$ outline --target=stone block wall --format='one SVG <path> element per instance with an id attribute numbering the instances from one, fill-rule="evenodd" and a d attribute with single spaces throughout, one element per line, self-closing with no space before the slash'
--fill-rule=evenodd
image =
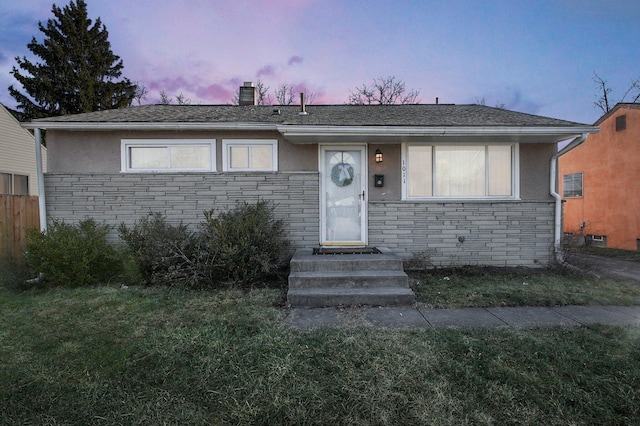
<path id="1" fill-rule="evenodd" d="M 195 228 L 204 218 L 203 211 L 213 209 L 223 211 L 234 208 L 238 203 L 268 200 L 274 202 L 276 216 L 284 221 L 293 248 L 316 247 L 319 243 L 319 174 L 315 172 L 279 172 L 266 174 L 250 173 L 92 174 L 45 174 L 47 215 L 50 219 L 60 219 L 72 224 L 89 217 L 113 227 L 111 238 L 117 240 L 117 226 L 123 222 L 130 225 L 151 212 L 162 212 L 172 224 L 181 222 Z M 554 203 L 550 201 L 456 202 L 370 201 L 368 227 L 369 245 L 388 247 L 406 261 L 407 265 L 417 262 L 430 266 L 487 265 L 496 266 L 543 266 L 553 262 Z"/>
<path id="2" fill-rule="evenodd" d="M 410 265 L 415 262 L 437 267 L 466 265 L 519 266 L 537 267 L 550 264 L 553 260 L 554 222 L 554 202 L 483 202 L 476 202 L 452 203 L 377 202 L 369 204 L 369 245 L 385 245 L 405 260 Z"/>
<path id="3" fill-rule="evenodd" d="M 293 248 L 318 246 L 319 230 L 318 172 L 294 173 L 265 174 L 247 173 L 220 173 L 112 174 L 46 174 L 45 180 L 47 215 L 49 220 L 57 219 L 73 224 L 87 218 L 93 218 L 99 223 L 105 223 L 113 227 L 110 237 L 113 241 L 118 240 L 116 227 L 124 222 L 129 225 L 152 212 L 162 212 L 170 223 L 183 223 L 195 228 L 204 218 L 203 211 L 213 210 L 222 211 L 234 208 L 238 203 L 247 202 L 254 203 L 260 200 L 271 200 L 275 206 L 275 217 L 285 220 L 287 232 Z"/>

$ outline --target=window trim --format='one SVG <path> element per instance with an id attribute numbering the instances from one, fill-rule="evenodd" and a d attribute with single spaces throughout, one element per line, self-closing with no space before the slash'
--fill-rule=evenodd
<path id="1" fill-rule="evenodd" d="M 567 173 L 562 176 L 562 198 L 568 199 L 579 198 L 583 198 L 584 194 L 584 172 L 575 172 L 573 173 Z M 580 186 L 580 195 L 566 195 L 567 188 L 566 187 L 566 181 L 565 179 L 569 176 L 575 176 L 577 175 L 581 175 L 580 181 L 581 185 Z"/>
<path id="2" fill-rule="evenodd" d="M 401 155 L 402 157 L 402 166 L 401 170 L 402 176 L 402 201 L 427 201 L 450 202 L 459 200 L 470 201 L 505 201 L 520 200 L 520 168 L 519 143 L 485 143 L 468 141 L 470 142 L 450 143 L 402 143 Z M 511 195 L 501 196 L 490 196 L 486 195 L 478 196 L 453 196 L 449 197 L 441 196 L 410 196 L 408 188 L 409 171 L 408 170 L 408 152 L 409 146 L 431 146 L 435 153 L 435 147 L 440 146 L 480 146 L 484 147 L 493 146 L 508 146 L 512 147 L 511 167 Z M 436 163 L 435 155 L 432 155 L 432 162 Z M 485 176 L 489 174 L 489 169 L 485 169 Z M 490 184 L 485 181 L 485 189 Z M 484 161 L 488 161 L 487 157 Z M 432 167 L 432 173 L 434 172 Z"/>
<path id="3" fill-rule="evenodd" d="M 0 171 L 0 174 L 8 176 L 9 182 L 8 180 L 9 186 L 9 193 L 0 192 L 0 195 L 8 195 L 29 196 L 31 193 L 31 182 L 30 175 L 26 175 L 18 173 L 6 172 Z M 26 194 L 16 194 L 16 177 L 26 178 Z"/>
<path id="4" fill-rule="evenodd" d="M 278 139 L 222 139 L 222 172 L 278 172 Z M 244 146 L 248 147 L 255 146 L 272 146 L 272 168 L 235 168 L 231 167 L 230 162 L 231 157 L 230 152 L 231 147 Z"/>
<path id="5" fill-rule="evenodd" d="M 216 139 L 121 139 L 121 172 L 128 173 L 169 173 L 192 172 L 216 172 Z M 158 168 L 142 169 L 130 167 L 130 148 L 166 148 L 171 149 L 172 146 L 208 146 L 210 153 L 210 168 Z"/>

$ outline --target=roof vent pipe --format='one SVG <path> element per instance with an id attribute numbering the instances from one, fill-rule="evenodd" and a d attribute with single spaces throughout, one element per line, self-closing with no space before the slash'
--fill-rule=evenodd
<path id="1" fill-rule="evenodd" d="M 306 110 L 305 100 L 305 96 L 303 92 L 300 93 L 300 98 L 301 110 L 298 115 L 308 115 L 308 113 Z"/>

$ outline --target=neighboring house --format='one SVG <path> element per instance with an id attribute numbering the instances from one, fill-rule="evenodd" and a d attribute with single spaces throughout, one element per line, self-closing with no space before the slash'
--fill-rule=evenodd
<path id="1" fill-rule="evenodd" d="M 594 123 L 601 128 L 599 133 L 588 137 L 584 143 L 570 151 L 561 155 L 559 161 L 560 192 L 565 200 L 564 209 L 564 233 L 584 237 L 585 243 L 606 247 L 640 251 L 640 104 L 620 103 Z"/>
<path id="2" fill-rule="evenodd" d="M 122 222 L 130 224 L 151 212 L 162 212 L 170 221 L 196 225 L 203 220 L 203 210 L 232 208 L 242 201 L 273 200 L 276 215 L 286 221 L 287 232 L 294 248 L 325 246 L 386 246 L 406 261 L 416 260 L 437 266 L 456 265 L 545 265 L 554 261 L 555 213 L 559 204 L 550 194 L 551 164 L 558 142 L 598 130 L 592 126 L 478 105 L 433 105 L 367 106 L 339 105 L 297 106 L 262 106 L 150 105 L 36 120 L 23 127 L 46 129 L 50 171 L 45 176 L 47 217 L 73 222 L 89 217 L 115 227 Z"/>
<path id="3" fill-rule="evenodd" d="M 20 124 L 4 106 L 0 103 L 0 195 L 38 195 L 39 190 L 38 185 L 36 162 L 35 140 L 33 135 L 27 130 L 21 127 Z M 42 146 L 43 162 L 46 165 L 46 149 Z"/>

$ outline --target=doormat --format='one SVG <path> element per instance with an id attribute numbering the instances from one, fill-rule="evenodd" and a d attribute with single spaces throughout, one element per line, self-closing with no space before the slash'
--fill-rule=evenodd
<path id="1" fill-rule="evenodd" d="M 313 248 L 313 255 L 341 255 L 364 254 L 381 254 L 380 250 L 374 247 L 368 248 L 328 248 L 325 247 L 321 248 Z"/>

